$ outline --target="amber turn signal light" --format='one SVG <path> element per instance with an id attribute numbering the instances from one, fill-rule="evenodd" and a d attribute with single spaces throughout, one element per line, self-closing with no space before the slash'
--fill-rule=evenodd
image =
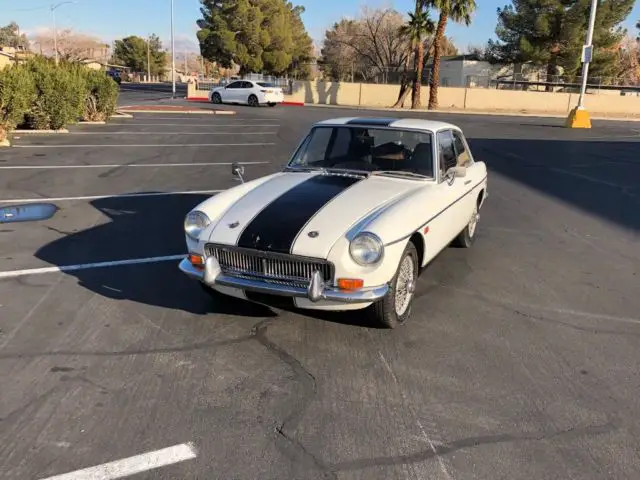
<path id="1" fill-rule="evenodd" d="M 337 282 L 339 289 L 344 290 L 350 291 L 357 290 L 363 287 L 363 279 L 356 279 L 340 278 Z"/>
<path id="2" fill-rule="evenodd" d="M 192 253 L 190 253 L 189 256 L 189 260 L 192 265 L 197 268 L 204 268 L 204 258 L 200 255 Z"/>

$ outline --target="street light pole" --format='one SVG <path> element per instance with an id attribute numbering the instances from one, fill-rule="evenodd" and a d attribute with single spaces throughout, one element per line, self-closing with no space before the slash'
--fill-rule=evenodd
<path id="1" fill-rule="evenodd" d="M 147 41 L 147 50 L 148 70 L 148 76 L 147 80 L 150 84 L 151 80 L 151 75 L 150 56 L 150 36 Z"/>
<path id="2" fill-rule="evenodd" d="M 171 0 L 171 39 L 172 61 L 172 98 L 175 98 L 176 91 L 175 70 L 175 52 L 174 29 L 174 0 Z"/>
<path id="3" fill-rule="evenodd" d="M 55 16 L 55 10 L 62 5 L 67 4 L 76 3 L 76 0 L 72 0 L 68 1 L 64 1 L 57 4 L 52 4 L 50 8 L 51 9 L 53 24 L 54 45 L 55 61 L 56 65 L 60 64 L 59 63 L 59 58 L 57 44 L 57 32 Z"/>
<path id="4" fill-rule="evenodd" d="M 582 61 L 583 59 L 581 86 L 579 97 L 578 104 L 570 113 L 567 119 L 566 126 L 570 128 L 591 128 L 590 116 L 588 112 L 584 107 L 584 101 L 587 85 L 589 66 L 593 53 L 593 45 L 592 45 L 598 0 L 591 0 L 589 23 L 585 43 L 582 52 Z"/>

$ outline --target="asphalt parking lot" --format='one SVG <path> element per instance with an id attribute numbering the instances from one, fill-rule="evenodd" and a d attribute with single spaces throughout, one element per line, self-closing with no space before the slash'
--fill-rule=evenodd
<path id="1" fill-rule="evenodd" d="M 55 204 L 57 211 L 46 221 L 0 224 L 0 479 L 117 478 L 113 472 L 134 472 L 135 479 L 569 479 L 637 479 L 640 475 L 640 277 L 640 123 L 596 122 L 588 132 L 563 129 L 561 119 L 430 114 L 463 127 L 476 157 L 488 162 L 490 192 L 473 249 L 447 249 L 422 273 L 412 322 L 396 330 L 373 329 L 357 314 L 320 314 L 277 310 L 230 300 L 216 305 L 177 269 L 177 258 L 185 253 L 182 220 L 188 210 L 209 196 L 236 184 L 229 171 L 231 162 L 244 162 L 248 179 L 278 170 L 311 124 L 319 119 L 376 113 L 309 107 L 237 108 L 236 116 L 142 114 L 101 125 L 75 125 L 67 135 L 23 135 L 0 153 L 0 206 L 39 201 Z M 61 475 L 139 455 L 101 477 Z M 158 94 L 137 91 L 135 101 Z M 145 462 L 159 467 L 144 472 Z"/>

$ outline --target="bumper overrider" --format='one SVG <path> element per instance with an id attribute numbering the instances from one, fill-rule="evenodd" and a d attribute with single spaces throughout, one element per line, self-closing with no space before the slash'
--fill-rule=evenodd
<path id="1" fill-rule="evenodd" d="M 321 273 L 317 271 L 313 273 L 309 286 L 305 288 L 290 285 L 273 283 L 257 279 L 243 278 L 226 274 L 222 270 L 216 257 L 208 256 L 205 261 L 203 268 L 197 268 L 186 258 L 180 262 L 179 267 L 181 271 L 191 277 L 200 281 L 210 287 L 221 286 L 236 288 L 242 290 L 289 297 L 306 298 L 313 302 L 318 302 L 322 300 L 347 303 L 360 303 L 373 302 L 385 296 L 390 288 L 388 284 L 351 291 L 342 290 L 326 284 L 323 280 Z"/>

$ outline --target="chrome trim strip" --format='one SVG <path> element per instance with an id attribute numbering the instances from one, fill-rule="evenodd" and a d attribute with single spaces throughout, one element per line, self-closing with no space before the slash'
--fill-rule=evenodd
<path id="1" fill-rule="evenodd" d="M 216 277 L 210 280 L 209 286 L 218 285 L 274 295 L 307 298 L 313 301 L 323 300 L 347 303 L 363 303 L 376 301 L 385 296 L 389 290 L 389 285 L 384 285 L 362 289 L 357 291 L 349 292 L 341 291 L 332 287 L 315 285 L 313 286 L 320 289 L 314 291 L 310 288 L 303 288 L 286 285 L 273 284 L 257 280 L 244 279 L 218 273 Z M 187 275 L 204 283 L 205 271 L 196 269 L 191 264 L 187 257 L 179 263 L 179 269 Z M 213 262 L 207 262 L 207 266 L 215 272 Z M 212 256 L 207 260 L 213 260 Z"/>
<path id="2" fill-rule="evenodd" d="M 385 247 L 390 246 L 405 240 L 411 237 L 415 233 L 423 228 L 429 223 L 435 219 L 451 207 L 467 196 L 473 192 L 473 190 L 483 183 L 488 177 L 488 174 L 484 178 L 475 185 L 469 189 L 470 190 L 430 218 L 415 230 L 408 234 L 400 238 L 393 241 L 389 242 L 384 245 Z"/>

